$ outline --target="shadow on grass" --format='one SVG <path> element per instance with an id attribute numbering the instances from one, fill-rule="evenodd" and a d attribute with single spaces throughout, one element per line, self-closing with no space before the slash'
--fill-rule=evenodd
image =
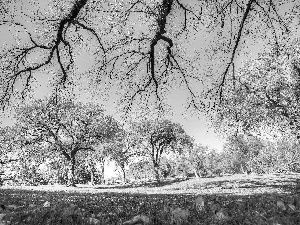
<path id="1" fill-rule="evenodd" d="M 151 219 L 153 224 L 170 224 L 170 211 L 166 211 L 166 207 L 178 207 L 190 210 L 189 224 L 214 224 L 215 214 L 211 205 L 219 205 L 219 207 L 224 209 L 230 218 L 230 220 L 220 224 L 276 224 L 287 224 L 291 225 L 296 224 L 300 224 L 300 217 L 299 212 L 293 212 L 283 211 L 278 208 L 276 204 L 277 200 L 281 200 L 288 204 L 296 199 L 299 203 L 299 195 L 268 193 L 249 195 L 231 195 L 214 193 L 202 195 L 204 202 L 204 208 L 200 211 L 195 208 L 195 195 L 179 194 L 140 194 L 102 192 L 104 193 L 47 192 L 24 190 L 17 190 L 7 189 L 0 192 L 0 201 L 4 204 L 24 204 L 24 202 L 40 205 L 45 201 L 49 201 L 52 206 L 62 202 L 68 204 L 72 203 L 97 215 L 101 215 L 101 219 L 107 221 L 107 224 L 119 224 L 120 221 L 125 221 L 139 214 L 148 215 Z"/>
<path id="2" fill-rule="evenodd" d="M 130 183 L 122 185 L 106 185 L 100 186 L 102 185 L 96 186 L 92 186 L 88 188 L 99 189 L 117 189 L 136 188 L 142 187 L 146 188 L 157 187 L 169 186 L 167 185 L 177 184 L 187 180 L 191 179 L 193 178 L 176 178 L 174 179 L 170 179 L 162 180 L 158 182 L 156 180 L 152 180 L 143 182 L 135 183 Z M 87 188 L 85 187 L 77 187 L 80 188 Z"/>
<path id="3" fill-rule="evenodd" d="M 208 189 L 213 187 L 217 187 L 223 189 L 234 189 L 239 188 L 248 189 L 265 188 L 276 189 L 280 189 L 285 192 L 293 193 L 299 191 L 298 189 L 300 179 L 293 177 L 286 177 L 283 175 L 275 175 L 275 176 L 267 178 L 265 176 L 247 177 L 238 178 L 234 180 L 230 178 L 221 180 L 207 181 L 202 183 L 200 182 L 195 182 L 187 185 L 187 188 L 194 189 Z"/>

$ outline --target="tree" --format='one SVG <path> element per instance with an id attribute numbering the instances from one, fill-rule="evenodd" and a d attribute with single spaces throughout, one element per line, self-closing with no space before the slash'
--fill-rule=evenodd
<path id="1" fill-rule="evenodd" d="M 71 82 L 75 83 L 76 77 L 72 74 L 77 71 L 76 59 L 84 49 L 90 52 L 94 64 L 88 75 L 94 75 L 95 80 L 99 83 L 98 88 L 102 89 L 107 76 L 110 85 L 116 82 L 121 91 L 122 101 L 125 111 L 129 110 L 135 102 L 139 105 L 155 102 L 157 107 L 161 108 L 163 101 L 167 101 L 169 90 L 176 89 L 179 85 L 188 93 L 187 102 L 187 107 L 198 109 L 203 109 L 208 102 L 204 100 L 199 86 L 206 87 L 200 82 L 205 81 L 209 86 L 209 91 L 206 97 L 212 100 L 222 99 L 227 82 L 231 77 L 231 71 L 235 72 L 235 63 L 239 54 L 243 55 L 252 45 L 248 43 L 251 39 L 275 42 L 278 49 L 297 14 L 296 9 L 298 5 L 296 1 L 286 1 L 290 7 L 275 0 L 256 0 L 202 1 L 194 0 L 187 2 L 180 0 L 140 0 L 116 2 L 108 0 L 100 1 L 77 0 L 60 2 L 54 1 L 45 1 L 38 4 L 34 1 L 24 2 L 7 0 L 1 6 L 0 24 L 2 33 L 7 34 L 11 31 L 12 35 L 7 35 L 11 41 L 5 40 L 1 47 L 1 102 L 2 106 L 6 105 L 19 90 L 22 97 L 34 85 L 39 73 L 55 72 L 53 84 L 60 88 Z M 195 33 L 203 37 L 199 44 L 199 53 L 195 52 L 196 57 L 189 57 L 190 53 L 186 49 L 186 43 L 190 43 Z M 205 40 L 207 35 L 212 36 L 213 44 Z M 287 11 L 285 16 L 283 11 Z M 217 77 L 212 76 L 217 73 Z"/>
<path id="2" fill-rule="evenodd" d="M 218 153 L 215 149 L 211 149 L 207 146 L 205 146 L 200 144 L 196 144 L 191 148 L 188 150 L 184 156 L 184 157 L 191 166 L 193 172 L 195 176 L 195 177 L 199 178 L 200 177 L 204 177 L 216 175 L 220 176 L 220 174 L 226 170 L 226 163 L 222 153 Z"/>
<path id="3" fill-rule="evenodd" d="M 11 179 L 12 178 L 11 174 L 14 172 L 11 169 L 13 163 L 17 162 L 22 160 L 23 152 L 23 146 L 22 141 L 19 135 L 18 136 L 20 128 L 20 127 L 16 125 L 17 126 L 8 126 L 1 128 L 0 129 L 0 185 L 2 185 L 3 181 L 7 179 Z"/>
<path id="4" fill-rule="evenodd" d="M 122 132 L 119 132 L 115 139 L 111 142 L 106 144 L 105 148 L 108 153 L 109 158 L 115 161 L 120 168 L 122 173 L 123 184 L 124 183 L 126 183 L 126 167 L 130 162 L 131 159 L 143 155 L 143 152 L 138 150 L 137 148 L 138 144 L 137 143 L 138 140 L 135 133 L 133 132 L 132 132 L 131 128 L 127 129 L 123 128 Z"/>
<path id="5" fill-rule="evenodd" d="M 20 127 L 16 125 L 14 126 L 8 126 L 1 128 L 0 129 L 0 166 L 11 162 L 18 161 L 20 158 L 20 149 L 21 149 L 23 145 L 21 144 L 23 143 L 18 134 L 19 134 Z"/>
<path id="6" fill-rule="evenodd" d="M 223 102 L 220 106 L 217 115 L 216 126 L 225 128 L 227 134 L 229 130 L 234 133 L 238 132 L 253 135 L 267 136 L 266 134 L 282 132 L 285 133 L 288 131 L 299 137 L 300 122 L 299 107 L 300 99 L 299 84 L 300 69 L 299 58 L 299 53 L 292 48 L 289 43 L 281 54 L 277 55 L 275 51 L 261 55 L 258 59 L 249 61 L 241 71 L 236 75 L 238 82 L 235 87 L 228 88 Z M 291 45 L 296 48 L 300 44 L 296 42 Z"/>
<path id="7" fill-rule="evenodd" d="M 300 153 L 298 140 L 294 138 L 291 135 L 287 134 L 277 139 L 272 141 L 264 141 L 264 145 L 260 148 L 258 153 L 253 157 L 251 157 L 247 164 L 248 164 L 253 172 L 260 173 L 271 173 L 298 172 L 300 167 L 299 166 L 299 159 Z"/>
<path id="8" fill-rule="evenodd" d="M 47 100 L 37 100 L 32 103 L 20 107 L 17 111 L 18 116 L 17 123 L 21 125 L 28 145 L 38 145 L 47 147 L 49 151 L 58 152 L 68 161 L 68 185 L 75 185 L 74 181 L 74 177 L 77 153 L 81 151 L 94 151 L 103 143 L 110 141 L 119 131 L 119 124 L 110 116 L 106 116 L 103 110 L 100 106 L 92 104 L 75 103 L 74 101 L 54 98 L 51 98 Z"/>
<path id="9" fill-rule="evenodd" d="M 149 180 L 154 178 L 155 176 L 153 172 L 153 167 L 152 163 L 148 160 L 144 158 L 142 158 L 129 164 L 129 171 L 128 175 L 131 179 L 138 180 Z"/>
<path id="10" fill-rule="evenodd" d="M 230 172 L 237 173 L 244 173 L 257 172 L 256 167 L 256 161 L 260 153 L 266 148 L 267 142 L 258 136 L 254 136 L 238 133 L 234 135 L 228 136 L 225 144 L 224 145 L 224 158 L 226 158 L 229 168 Z"/>
<path id="11" fill-rule="evenodd" d="M 63 166 L 61 166 L 65 164 L 65 159 L 61 157 L 60 153 L 58 152 L 57 151 L 54 155 L 53 152 L 49 152 L 46 148 L 44 152 L 40 152 L 43 156 L 42 161 L 37 163 L 38 166 L 37 171 L 44 183 L 51 184 L 66 184 L 67 179 L 65 179 L 67 172 L 67 168 Z M 32 158 L 33 158 L 32 154 L 31 154 L 27 157 Z M 32 153 L 31 151 L 28 152 Z M 47 153 L 45 154 L 42 153 Z"/>
<path id="12" fill-rule="evenodd" d="M 162 173 L 169 176 L 174 177 L 182 177 L 186 178 L 195 172 L 192 164 L 188 158 L 185 154 L 176 154 L 172 157 L 171 158 L 168 154 L 168 157 L 163 157 L 162 162 Z"/>
<path id="13" fill-rule="evenodd" d="M 229 155 L 236 155 L 236 164 L 245 163 L 249 169 L 256 172 L 263 173 L 278 171 L 287 171 L 291 161 L 287 159 L 289 155 L 281 151 L 289 149 L 291 156 L 295 150 L 286 146 L 283 148 L 278 147 L 283 137 L 288 136 L 289 142 L 294 143 L 296 138 L 300 138 L 300 125 L 299 102 L 300 104 L 299 85 L 300 68 L 299 59 L 299 41 L 291 38 L 279 52 L 275 47 L 268 52 L 261 54 L 257 59 L 249 60 L 236 76 L 236 85 L 228 87 L 224 95 L 223 103 L 219 107 L 215 123 L 217 129 L 228 136 L 230 140 L 226 148 L 238 149 L 235 154 L 230 151 Z M 278 160 L 278 158 L 286 159 L 288 160 Z M 252 141 L 248 140 L 252 137 Z"/>
<path id="14" fill-rule="evenodd" d="M 170 121 L 165 119 L 166 120 L 147 120 L 135 125 L 136 130 L 139 134 L 139 136 L 141 147 L 145 149 L 150 156 L 153 164 L 156 180 L 159 181 L 160 179 L 160 173 L 159 168 L 162 154 L 168 151 L 172 151 L 183 152 L 187 148 L 191 147 L 193 143 L 193 139 L 187 135 L 181 125 Z"/>
<path id="15" fill-rule="evenodd" d="M 193 170 L 194 173 L 196 177 L 200 177 L 205 175 L 206 171 L 205 164 L 205 158 L 208 151 L 209 150 L 208 147 L 198 144 L 196 145 L 195 145 L 186 152 L 185 156 L 192 166 Z"/>
<path id="16" fill-rule="evenodd" d="M 104 174 L 105 166 L 104 168 L 105 160 L 109 157 L 111 153 L 109 151 L 114 149 L 107 149 L 105 146 L 110 143 L 114 143 L 114 138 L 113 138 L 107 142 L 103 143 L 96 148 L 93 152 L 88 151 L 84 151 L 78 154 L 78 161 L 77 159 L 80 169 L 80 175 L 78 176 L 78 180 L 80 180 L 84 182 L 89 181 L 90 184 L 93 185 L 97 183 L 102 183 L 102 185 L 105 181 L 104 178 Z"/>

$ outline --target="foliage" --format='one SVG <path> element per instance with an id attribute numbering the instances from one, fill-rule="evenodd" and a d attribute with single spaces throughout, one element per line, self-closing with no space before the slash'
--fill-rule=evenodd
<path id="1" fill-rule="evenodd" d="M 121 169 L 122 179 L 125 184 L 126 180 L 126 169 L 130 162 L 140 156 L 143 156 L 143 152 L 142 150 L 138 148 L 138 144 L 137 143 L 139 140 L 136 133 L 132 131 L 129 127 L 129 129 L 124 129 L 123 127 L 123 130 L 117 134 L 113 141 L 107 143 L 104 147 L 106 150 L 110 159 L 115 161 L 120 168 Z"/>
<path id="2" fill-rule="evenodd" d="M 211 164 L 209 161 L 208 155 L 209 151 L 208 147 L 202 146 L 203 145 L 198 145 L 194 148 L 193 147 L 192 152 L 190 152 L 190 159 L 194 167 L 194 170 L 196 174 L 196 176 L 200 177 L 208 175 L 208 172 L 209 174 L 211 168 Z"/>
<path id="3" fill-rule="evenodd" d="M 41 177 L 40 181 L 35 183 L 36 185 L 45 184 L 51 185 L 58 184 L 66 184 L 67 182 L 67 172 L 66 168 L 61 166 L 62 165 L 64 165 L 64 162 L 59 161 L 62 159 L 58 158 L 56 160 L 51 161 L 47 159 L 45 160 L 47 161 L 43 163 L 38 166 L 37 167 L 37 176 Z"/>
<path id="4" fill-rule="evenodd" d="M 103 110 L 99 105 L 78 103 L 71 100 L 57 99 L 57 96 L 46 100 L 36 100 L 31 104 L 22 106 L 18 108 L 18 115 L 17 122 L 22 128 L 22 134 L 26 140 L 26 144 L 31 146 L 29 150 L 41 148 L 41 147 L 45 148 L 51 153 L 59 153 L 59 155 L 67 160 L 69 172 L 68 173 L 68 181 L 69 185 L 74 185 L 75 168 L 76 160 L 75 158 L 78 152 L 83 151 L 97 151 L 100 145 L 109 141 L 119 132 L 119 124 L 110 116 L 104 115 Z"/>
<path id="5" fill-rule="evenodd" d="M 215 175 L 220 176 L 220 174 L 226 171 L 226 163 L 224 159 L 225 159 L 223 153 L 219 153 L 215 150 L 207 147 L 200 144 L 196 144 L 185 153 L 187 154 L 183 154 L 183 162 L 187 168 L 186 173 L 187 174 L 189 174 L 193 173 L 196 177 L 210 177 Z"/>
<path id="6" fill-rule="evenodd" d="M 187 95 L 186 101 L 189 108 L 202 109 L 207 102 L 203 100 L 202 92 L 199 87 L 205 87 L 207 82 L 210 89 L 211 100 L 217 100 L 222 97 L 226 81 L 235 70 L 234 63 L 239 54 L 244 55 L 252 45 L 249 40 L 263 41 L 267 44 L 275 42 L 278 46 L 294 24 L 292 19 L 297 18 L 297 2 L 289 1 L 287 5 L 273 0 L 259 2 L 254 0 L 242 1 L 195 1 L 185 2 L 181 0 L 147 1 L 132 1 L 120 3 L 112 1 L 90 1 L 84 0 L 68 1 L 63 4 L 55 1 L 45 2 L 47 8 L 30 2 L 22 3 L 7 0 L 10 2 L 1 8 L 0 25 L 5 35 L 11 31 L 12 35 L 8 35 L 12 41 L 6 41 L 1 47 L 1 68 L 2 73 L 1 82 L 1 105 L 7 104 L 17 92 L 24 97 L 37 80 L 40 72 L 50 77 L 54 76 L 50 83 L 54 86 L 60 88 L 66 86 L 71 83 L 79 86 L 83 81 L 76 82 L 77 76 L 72 73 L 81 73 L 76 60 L 86 51 L 92 65 L 84 76 L 94 78 L 98 90 L 105 89 L 112 90 L 115 83 L 120 90 L 121 98 L 125 111 L 131 109 L 134 101 L 139 107 L 153 103 L 154 107 L 161 108 L 171 91 L 181 87 Z M 198 51 L 190 53 L 188 44 L 193 43 L 194 36 L 203 37 L 200 41 L 201 45 L 196 44 Z M 19 89 L 17 85 L 24 82 Z M 52 75 L 47 71 L 55 71 Z"/>
<path id="7" fill-rule="evenodd" d="M 22 152 L 21 147 L 22 149 L 23 144 L 22 143 L 22 139 L 20 136 L 20 126 L 14 125 L 16 126 L 8 126 L 0 128 L 0 168 L 11 162 L 17 161 L 21 158 Z"/>
<path id="8" fill-rule="evenodd" d="M 299 145 L 298 141 L 294 142 L 290 139 L 286 139 L 285 137 L 275 142 L 271 142 L 263 148 L 261 149 L 259 153 L 256 157 L 252 159 L 250 163 L 253 169 L 257 173 L 272 173 L 277 172 L 281 173 L 294 172 L 299 172 L 300 167 L 299 163 L 300 155 Z"/>
<path id="9" fill-rule="evenodd" d="M 130 164 L 129 163 L 128 177 L 129 179 L 140 180 L 151 180 L 155 178 L 154 172 L 153 170 L 153 166 L 150 160 L 144 159 L 139 159 L 139 160 Z"/>
<path id="10" fill-rule="evenodd" d="M 10 127 L 6 127 L 0 128 L 0 185 L 2 185 L 5 180 L 12 179 L 13 179 L 14 175 L 14 173 L 12 170 L 14 163 L 22 159 L 22 148 L 21 150 L 22 144 L 19 135 L 18 136 L 19 127 L 15 126 L 14 127 Z"/>
<path id="11" fill-rule="evenodd" d="M 0 66 L 1 73 L 0 84 L 0 103 L 4 108 L 16 95 L 24 97 L 36 85 L 40 84 L 39 75 L 51 77 L 49 83 L 55 96 L 62 87 L 72 88 L 82 86 L 83 80 L 78 76 L 87 77 L 93 81 L 97 90 L 106 89 L 112 96 L 117 88 L 121 105 L 126 113 L 135 106 L 140 107 L 148 112 L 155 112 L 165 107 L 172 90 L 183 90 L 187 107 L 199 111 L 217 110 L 218 124 L 223 124 L 227 127 L 253 133 L 264 132 L 266 128 L 275 130 L 289 128 L 297 135 L 298 130 L 298 87 L 297 74 L 299 74 L 298 48 L 287 47 L 289 51 L 285 51 L 285 44 L 298 16 L 297 12 L 298 6 L 296 1 L 277 2 L 273 0 L 267 1 L 195 1 L 185 2 L 178 0 L 118 2 L 108 1 L 90 1 L 84 0 L 68 1 L 63 4 L 56 1 L 47 2 L 47 7 L 29 1 L 25 3 L 7 0 L 8 4 L 2 4 L 0 21 L 1 31 L 9 37 L 1 45 Z M 70 163 L 69 181 L 74 179 L 75 156 L 78 151 L 90 149 L 100 138 L 103 143 L 104 134 L 93 136 L 96 129 L 78 119 L 82 116 L 73 112 L 75 132 L 68 132 L 63 126 L 68 119 L 61 115 L 55 119 L 55 114 L 62 114 L 56 102 L 55 108 L 49 104 L 48 116 L 55 124 L 51 129 L 59 134 L 60 138 L 47 139 L 44 135 L 49 127 L 41 127 L 25 135 L 29 142 L 34 141 L 47 143 L 49 149 L 61 152 Z M 265 44 L 276 43 L 272 46 L 274 51 L 264 55 L 256 62 L 249 62 L 240 73 L 244 75 L 236 75 L 235 63 L 239 55 L 245 54 L 252 45 L 248 40 L 264 40 Z M 172 141 L 166 139 L 173 132 L 166 131 L 152 137 L 156 142 L 156 153 L 152 151 L 154 168 L 158 169 L 160 153 L 166 150 L 157 145 L 168 146 Z M 210 41 L 203 40 L 195 52 L 189 52 L 189 45 L 194 33 Z M 91 65 L 82 75 L 78 59 L 86 52 Z M 116 159 L 123 169 L 127 157 L 123 158 L 117 153 Z M 63 110 L 74 108 L 70 101 Z M 79 107 L 84 115 L 89 115 L 83 107 Z M 31 117 L 23 115 L 25 120 Z M 219 108 L 214 103 L 220 103 Z"/>
<path id="12" fill-rule="evenodd" d="M 161 161 L 160 170 L 161 176 L 164 180 L 165 179 L 172 176 L 173 175 L 174 177 L 174 174 L 171 173 L 174 171 L 174 165 L 176 165 L 176 162 L 172 161 L 172 160 L 165 157 L 162 157 Z"/>
<path id="13" fill-rule="evenodd" d="M 299 172 L 299 143 L 295 137 L 288 134 L 270 141 L 263 140 L 258 137 L 251 136 L 239 134 L 239 135 L 229 137 L 224 147 L 223 160 L 227 172 L 234 173 L 243 173 L 248 172 L 258 173 L 291 172 Z"/>
<path id="14" fill-rule="evenodd" d="M 186 177 L 191 173 L 193 172 L 192 167 L 192 166 L 188 160 L 182 155 L 177 155 L 176 158 L 169 158 L 162 161 L 162 163 L 161 167 L 163 168 L 164 167 L 164 163 L 165 161 L 167 165 L 170 165 L 171 169 L 170 176 L 173 177 Z"/>
<path id="15" fill-rule="evenodd" d="M 12 185 L 29 185 L 52 184 L 66 184 L 67 178 L 67 169 L 63 166 L 66 162 L 61 157 L 54 154 L 50 154 L 46 149 L 39 148 L 34 151 L 32 147 L 26 147 L 31 149 L 27 150 L 23 148 L 22 155 L 18 161 L 7 164 L 4 170 L 4 174 L 3 179 Z"/>
<path id="16" fill-rule="evenodd" d="M 243 173 L 247 172 L 247 173 L 251 172 L 251 166 L 250 168 L 248 162 L 250 162 L 253 157 L 257 156 L 263 145 L 262 144 L 260 139 L 256 137 L 239 134 L 237 134 L 228 137 L 227 141 L 224 146 L 225 155 L 228 155 L 227 160 L 230 160 L 227 162 L 231 164 L 230 172 L 235 173 Z"/>
<path id="17" fill-rule="evenodd" d="M 233 171 L 251 171 L 261 173 L 265 173 L 279 171 L 292 171 L 289 169 L 290 160 L 287 160 L 288 154 L 282 153 L 289 149 L 293 155 L 294 150 L 285 143 L 283 147 L 280 143 L 284 135 L 288 136 L 292 143 L 294 143 L 294 139 L 300 137 L 298 134 L 299 128 L 299 59 L 299 40 L 294 41 L 287 41 L 286 45 L 279 52 L 274 49 L 268 53 L 261 54 L 259 58 L 248 61 L 235 77 L 235 86 L 228 87 L 222 103 L 219 108 L 215 118 L 215 128 L 227 136 L 227 142 L 224 147 L 226 153 L 229 157 L 231 162 Z M 278 143 L 281 147 L 273 144 Z M 282 160 L 278 159 L 282 156 Z"/>
<path id="18" fill-rule="evenodd" d="M 298 42 L 288 42 L 280 53 L 272 52 L 262 54 L 259 58 L 248 61 L 235 77 L 235 86 L 228 87 L 224 100 L 220 106 L 217 114 L 215 123 L 216 127 L 228 133 L 236 132 L 254 135 L 258 135 L 267 138 L 279 132 L 289 132 L 297 136 L 298 131 L 299 109 L 299 59 Z"/>
<path id="19" fill-rule="evenodd" d="M 159 181 L 160 177 L 160 173 L 159 169 L 161 160 L 163 153 L 177 152 L 180 153 L 184 152 L 186 149 L 191 147 L 193 143 L 193 139 L 189 136 L 186 133 L 180 124 L 176 123 L 170 121 L 165 119 L 166 120 L 146 120 L 142 122 L 134 124 L 134 128 L 139 138 L 140 148 L 143 148 L 146 154 L 151 157 L 157 181 Z"/>
<path id="20" fill-rule="evenodd" d="M 82 183 L 86 184 L 88 183 L 92 185 L 105 183 L 104 182 L 104 162 L 107 157 L 108 159 L 108 152 L 104 148 L 103 146 L 98 148 L 95 152 L 82 152 L 78 154 L 76 177 L 77 183 Z"/>

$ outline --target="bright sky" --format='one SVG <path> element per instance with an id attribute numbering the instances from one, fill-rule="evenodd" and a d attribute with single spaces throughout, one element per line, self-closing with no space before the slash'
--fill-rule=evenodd
<path id="1" fill-rule="evenodd" d="M 171 117 L 173 121 L 178 122 L 183 125 L 184 128 L 188 134 L 194 137 L 196 142 L 220 150 L 222 149 L 223 141 L 214 132 L 210 127 L 209 121 L 205 117 L 204 115 L 197 117 L 185 112 L 184 106 L 183 105 L 186 97 L 180 92 L 175 91 L 172 95 L 172 98 L 170 103 L 173 107 L 174 115 Z M 104 103 L 108 113 L 118 117 L 117 112 L 117 106 L 114 100 L 113 94 L 108 97 L 108 101 L 104 102 L 97 96 L 93 96 L 93 93 L 89 91 L 89 88 L 86 88 L 84 92 L 81 91 L 78 97 L 81 101 L 88 101 L 98 99 L 100 103 Z M 94 62 L 90 55 L 81 48 L 77 53 L 75 61 L 77 72 L 84 74 L 92 67 Z M 193 35 L 189 42 L 184 41 L 186 51 L 191 52 L 196 51 L 197 46 L 200 48 L 208 42 L 209 36 L 203 34 L 203 32 L 199 32 Z M 44 72 L 37 74 L 38 79 L 35 90 L 35 97 L 40 98 L 48 95 L 50 91 L 46 85 L 49 80 L 49 72 L 48 74 Z M 262 44 L 258 44 L 249 40 L 248 50 L 249 49 L 249 45 L 253 47 L 249 53 L 248 57 L 255 57 L 262 49 Z M 11 120 L 8 115 L 2 114 L 0 122 L 2 126 L 11 124 Z M 0 31 L 0 44 L 12 38 L 7 32 Z M 82 78 L 79 83 L 76 81 L 80 88 L 87 87 L 87 80 Z M 237 58 L 237 67 L 243 60 L 243 58 Z"/>

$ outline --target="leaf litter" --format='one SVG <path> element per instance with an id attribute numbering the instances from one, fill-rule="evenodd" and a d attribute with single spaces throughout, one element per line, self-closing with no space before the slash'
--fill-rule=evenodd
<path id="1" fill-rule="evenodd" d="M 126 225 L 137 224 L 173 224 L 178 225 L 191 224 L 206 224 L 210 225 L 221 224 L 227 225 L 250 224 L 248 225 L 257 224 L 287 225 L 300 224 L 300 197 L 298 193 L 292 193 L 288 194 L 284 193 L 278 194 L 270 193 L 247 195 L 235 195 L 221 194 L 216 192 L 213 194 L 202 194 L 199 190 L 199 194 L 169 194 L 117 193 L 111 192 L 91 193 L 59 191 L 51 192 L 32 190 L 4 189 L 0 189 L 0 225 L 9 224 L 30 224 L 34 225 L 43 224 L 86 224 L 99 225 L 122 224 Z"/>

